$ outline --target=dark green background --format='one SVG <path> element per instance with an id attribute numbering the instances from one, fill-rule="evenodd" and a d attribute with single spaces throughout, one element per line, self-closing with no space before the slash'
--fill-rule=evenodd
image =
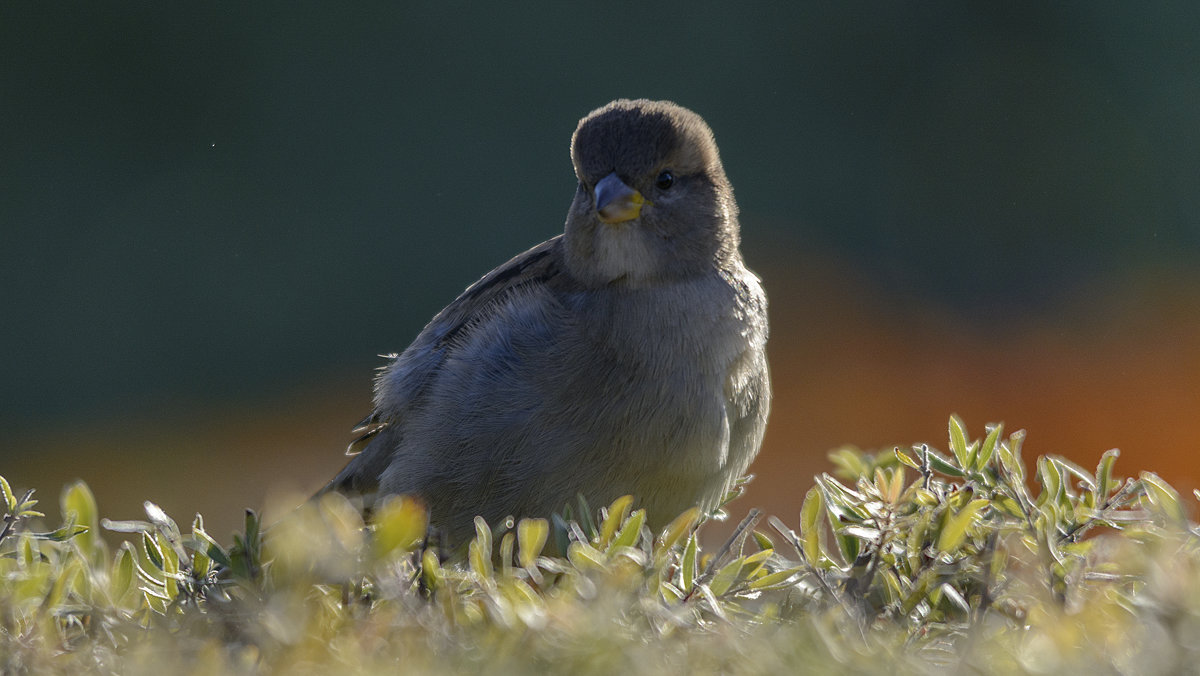
<path id="1" fill-rule="evenodd" d="M 1089 3 L 856 2 L 752 4 L 542 3 L 523 9 L 499 3 L 75 3 L 5 2 L 0 8 L 0 432 L 28 432 L 276 391 L 323 374 L 361 374 L 364 390 L 377 354 L 402 349 L 426 319 L 484 271 L 559 231 L 574 185 L 566 147 L 578 117 L 615 97 L 670 98 L 692 108 L 711 122 L 742 209 L 745 248 L 754 268 L 784 270 L 803 254 L 835 254 L 896 291 L 950 309 L 969 322 L 1052 312 L 1059 299 L 1121 275 L 1196 268 L 1200 248 L 1200 4 Z M 786 311 L 790 299 L 774 297 L 774 311 Z"/>

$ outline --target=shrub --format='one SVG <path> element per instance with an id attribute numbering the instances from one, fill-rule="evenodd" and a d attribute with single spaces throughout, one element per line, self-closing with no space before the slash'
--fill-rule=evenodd
<path id="1" fill-rule="evenodd" d="M 1194 673 L 1200 594 L 1197 540 L 1177 492 L 1153 473 L 1123 480 L 1113 475 L 1117 451 L 1104 452 L 1094 473 L 1056 456 L 1038 457 L 1029 476 L 1021 458 L 1022 431 L 1006 436 L 998 424 L 971 442 L 960 419 L 950 418 L 948 453 L 925 446 L 874 453 L 842 448 L 830 455 L 838 471 L 820 476 L 804 497 L 797 524 L 751 512 L 723 547 L 706 553 L 697 535 L 706 518 L 694 510 L 681 515 L 661 533 L 651 533 L 629 497 L 593 513 L 585 503 L 555 519 L 487 524 L 477 519 L 475 538 L 461 554 L 444 561 L 425 541 L 425 514 L 419 503 L 406 498 L 389 499 L 366 524 L 357 509 L 337 494 L 307 503 L 268 529 L 251 510 L 229 546 L 208 535 L 198 514 L 186 530 L 150 502 L 145 521 L 103 521 L 90 490 L 81 482 L 66 486 L 60 500 L 64 523 L 53 531 L 40 531 L 32 491 L 18 497 L 0 477 L 5 516 L 0 529 L 0 673 L 159 672 L 215 673 L 442 672 L 449 671 L 611 673 L 773 673 L 803 671 L 893 674 L 962 673 Z M 114 548 L 98 535 L 101 525 L 125 538 Z"/>

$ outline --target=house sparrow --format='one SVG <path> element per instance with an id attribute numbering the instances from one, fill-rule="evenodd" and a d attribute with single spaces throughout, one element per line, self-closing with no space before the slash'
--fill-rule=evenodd
<path id="1" fill-rule="evenodd" d="M 581 494 L 594 506 L 631 493 L 646 510 L 651 528 L 660 527 L 693 505 L 711 511 L 757 455 L 765 428 L 771 396 L 765 348 L 768 331 L 766 299 L 758 278 L 744 266 L 739 249 L 737 208 L 710 129 L 700 116 L 672 102 L 618 99 L 581 119 L 570 144 L 578 185 L 561 234 L 521 254 L 484 276 L 433 318 L 404 352 L 392 356 L 375 381 L 374 412 L 353 430 L 358 436 L 346 452 L 355 456 L 322 492 L 333 490 L 362 497 L 366 506 L 388 494 L 414 495 L 428 507 L 431 523 L 454 546 L 470 539 L 476 514 L 493 524 L 506 517 L 549 517 Z"/>

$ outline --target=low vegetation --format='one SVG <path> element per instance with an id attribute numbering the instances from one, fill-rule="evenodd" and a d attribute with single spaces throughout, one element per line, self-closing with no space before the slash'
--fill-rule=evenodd
<path id="1" fill-rule="evenodd" d="M 185 528 L 149 502 L 146 521 L 104 521 L 86 484 L 76 483 L 61 491 L 61 526 L 47 531 L 32 490 L 19 495 L 0 478 L 0 673 L 444 673 L 448 672 L 622 674 L 704 673 L 1027 674 L 1175 674 L 1200 672 L 1200 541 L 1177 491 L 1151 472 L 1123 479 L 1115 475 L 1116 450 L 1104 453 L 1094 471 L 1050 455 L 1027 465 L 1020 458 L 1024 434 L 989 425 L 981 439 L 971 440 L 960 419 L 950 418 L 948 452 L 924 446 L 870 453 L 845 448 L 830 454 L 838 470 L 807 485 L 797 523 L 752 512 L 722 547 L 705 552 L 697 535 L 707 518 L 695 512 L 682 514 L 661 533 L 652 533 L 628 497 L 596 511 L 581 503 L 555 519 L 492 524 L 477 521 L 476 538 L 460 552 L 445 554 L 428 546 L 423 508 L 401 497 L 385 503 L 366 524 L 353 506 L 336 494 L 305 505 L 268 529 L 249 511 L 243 531 L 224 544 L 207 532 L 199 514 Z"/>

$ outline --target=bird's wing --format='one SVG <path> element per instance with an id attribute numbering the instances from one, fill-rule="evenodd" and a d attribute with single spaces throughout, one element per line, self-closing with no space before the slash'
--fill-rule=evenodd
<path id="1" fill-rule="evenodd" d="M 471 326 L 475 318 L 487 314 L 490 307 L 505 300 L 514 292 L 532 285 L 547 285 L 559 281 L 561 276 L 561 234 L 520 254 L 498 267 L 470 286 L 435 317 L 414 342 L 414 348 L 429 334 L 439 348 L 446 345 Z"/>
<path id="2" fill-rule="evenodd" d="M 560 287 L 569 283 L 562 271 L 562 239 L 560 235 L 530 249 L 498 267 L 469 287 L 431 320 L 409 347 L 392 362 L 380 369 L 375 388 L 375 415 L 379 422 L 393 422 L 403 417 L 404 412 L 420 399 L 426 389 L 435 379 L 442 363 L 458 344 L 480 325 L 480 318 L 492 316 L 496 307 L 504 303 L 514 294 L 533 287 Z"/>
<path id="3" fill-rule="evenodd" d="M 373 490 L 401 433 L 396 427 L 410 407 L 418 404 L 427 388 L 436 378 L 440 366 L 459 343 L 479 325 L 479 318 L 491 315 L 495 306 L 505 303 L 512 295 L 533 286 L 563 287 L 572 283 L 562 271 L 561 234 L 520 254 L 495 269 L 469 287 L 431 320 L 409 347 L 380 369 L 375 388 L 375 410 L 352 429 L 354 438 L 345 452 L 355 456 L 327 488 L 359 493 Z"/>

